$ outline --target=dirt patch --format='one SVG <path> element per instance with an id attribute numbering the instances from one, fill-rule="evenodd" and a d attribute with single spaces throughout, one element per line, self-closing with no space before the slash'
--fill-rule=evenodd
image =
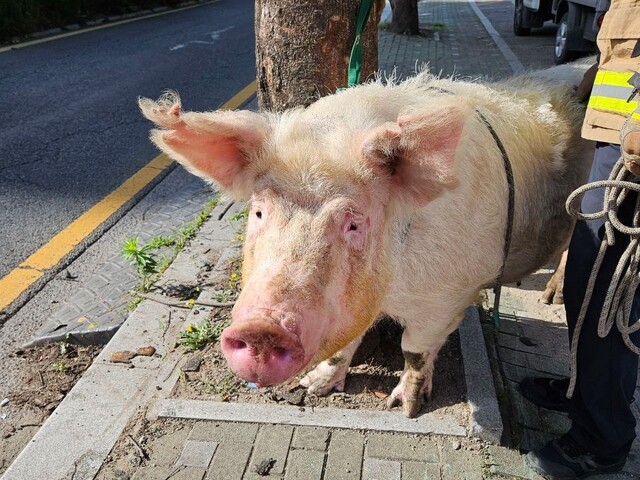
<path id="1" fill-rule="evenodd" d="M 6 405 L 0 408 L 0 475 L 4 472 L 14 458 L 61 402 L 96 357 L 102 347 L 95 346 L 76 346 L 64 342 L 15 351 L 13 355 L 19 359 L 21 378 L 18 388 L 7 396 Z"/>
<path id="2" fill-rule="evenodd" d="M 404 367 L 404 360 L 400 349 L 401 327 L 390 320 L 384 320 L 367 334 L 352 363 L 346 382 L 344 392 L 335 392 L 325 397 L 320 397 L 308 394 L 306 390 L 298 385 L 299 377 L 293 379 L 288 383 L 274 387 L 259 388 L 236 377 L 229 369 L 217 342 L 209 344 L 201 351 L 189 354 L 183 363 L 180 377 L 172 396 L 183 398 L 244 403 L 297 405 L 303 407 L 330 407 L 354 409 L 386 410 L 386 398 L 398 382 Z M 424 403 L 420 413 L 453 414 L 460 424 L 466 424 L 468 414 L 463 366 L 458 334 L 452 334 L 439 354 L 435 368 L 432 397 Z M 213 325 L 229 321 L 229 309 L 220 309 L 212 313 L 210 320 Z"/>
<path id="3" fill-rule="evenodd" d="M 129 421 L 122 434 L 103 463 L 94 480 L 127 480 L 132 478 L 138 468 L 144 466 L 152 464 L 166 464 L 165 455 L 171 454 L 174 462 L 183 447 L 182 442 L 169 443 L 168 439 L 174 434 L 184 431 L 185 436 L 195 422 L 191 420 L 169 419 L 159 419 L 152 422 L 148 421 L 143 412 L 140 412 Z M 166 478 L 164 474 L 159 480 Z"/>

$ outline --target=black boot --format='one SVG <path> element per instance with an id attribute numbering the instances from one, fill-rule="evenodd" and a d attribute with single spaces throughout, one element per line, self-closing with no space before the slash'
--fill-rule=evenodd
<path id="1" fill-rule="evenodd" d="M 568 412 L 570 400 L 566 398 L 566 394 L 570 379 L 566 378 L 559 379 L 546 377 L 525 377 L 519 385 L 518 389 L 522 396 L 539 407 L 562 412 Z"/>
<path id="2" fill-rule="evenodd" d="M 547 480 L 568 480 L 581 479 L 591 475 L 616 472 L 622 469 L 626 461 L 626 456 L 619 458 L 607 458 L 599 457 L 594 453 L 576 443 L 574 439 L 567 434 L 557 439 L 552 441 L 536 451 L 529 452 L 525 457 L 525 463 L 533 470 Z"/>

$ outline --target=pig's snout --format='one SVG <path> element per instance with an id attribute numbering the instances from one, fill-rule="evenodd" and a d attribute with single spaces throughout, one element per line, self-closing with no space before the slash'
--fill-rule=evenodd
<path id="1" fill-rule="evenodd" d="M 304 367 L 304 351 L 299 339 L 292 333 L 273 323 L 261 320 L 251 320 L 232 325 L 224 330 L 221 339 L 221 347 L 232 371 L 237 375 L 260 386 L 266 386 L 282 382 L 290 378 Z"/>

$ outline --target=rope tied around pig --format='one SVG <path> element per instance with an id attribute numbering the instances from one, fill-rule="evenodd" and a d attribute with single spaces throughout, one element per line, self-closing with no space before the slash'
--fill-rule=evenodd
<path id="1" fill-rule="evenodd" d="M 615 165 L 608 179 L 587 184 L 575 190 L 567 199 L 566 208 L 569 214 L 581 220 L 589 220 L 604 219 L 605 233 L 589 279 L 570 346 L 570 382 L 567 392 L 567 398 L 572 398 L 577 378 L 577 347 L 580 334 L 592 296 L 598 274 L 608 247 L 615 245 L 615 230 L 630 237 L 629 244 L 620 258 L 610 282 L 598 323 L 598 335 L 602 338 L 608 335 L 615 323 L 626 346 L 635 354 L 640 355 L 640 346 L 634 344 L 630 337 L 635 332 L 640 330 L 640 320 L 629 326 L 630 314 L 636 290 L 640 282 L 640 273 L 638 268 L 640 264 L 640 194 L 637 198 L 631 226 L 624 225 L 618 218 L 618 209 L 631 190 L 640 193 L 640 184 L 631 181 L 635 176 L 625 168 L 624 158 L 622 155 Z M 603 210 L 595 213 L 585 214 L 579 211 L 581 197 L 586 191 L 605 188 Z"/>
<path id="2" fill-rule="evenodd" d="M 477 109 L 476 113 L 491 135 L 495 142 L 501 154 L 506 177 L 508 190 L 507 219 L 505 230 L 505 236 L 503 246 L 503 259 L 494 288 L 494 303 L 492 315 L 496 327 L 500 328 L 500 316 L 499 309 L 502 285 L 506 263 L 511 243 L 513 230 L 515 199 L 515 184 L 512 165 L 507 152 L 497 133 L 485 116 Z"/>

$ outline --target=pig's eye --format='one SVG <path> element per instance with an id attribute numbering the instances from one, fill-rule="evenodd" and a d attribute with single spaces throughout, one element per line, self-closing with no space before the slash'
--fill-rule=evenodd
<path id="1" fill-rule="evenodd" d="M 256 211 L 255 214 L 258 219 L 262 219 L 262 212 L 260 211 Z"/>

